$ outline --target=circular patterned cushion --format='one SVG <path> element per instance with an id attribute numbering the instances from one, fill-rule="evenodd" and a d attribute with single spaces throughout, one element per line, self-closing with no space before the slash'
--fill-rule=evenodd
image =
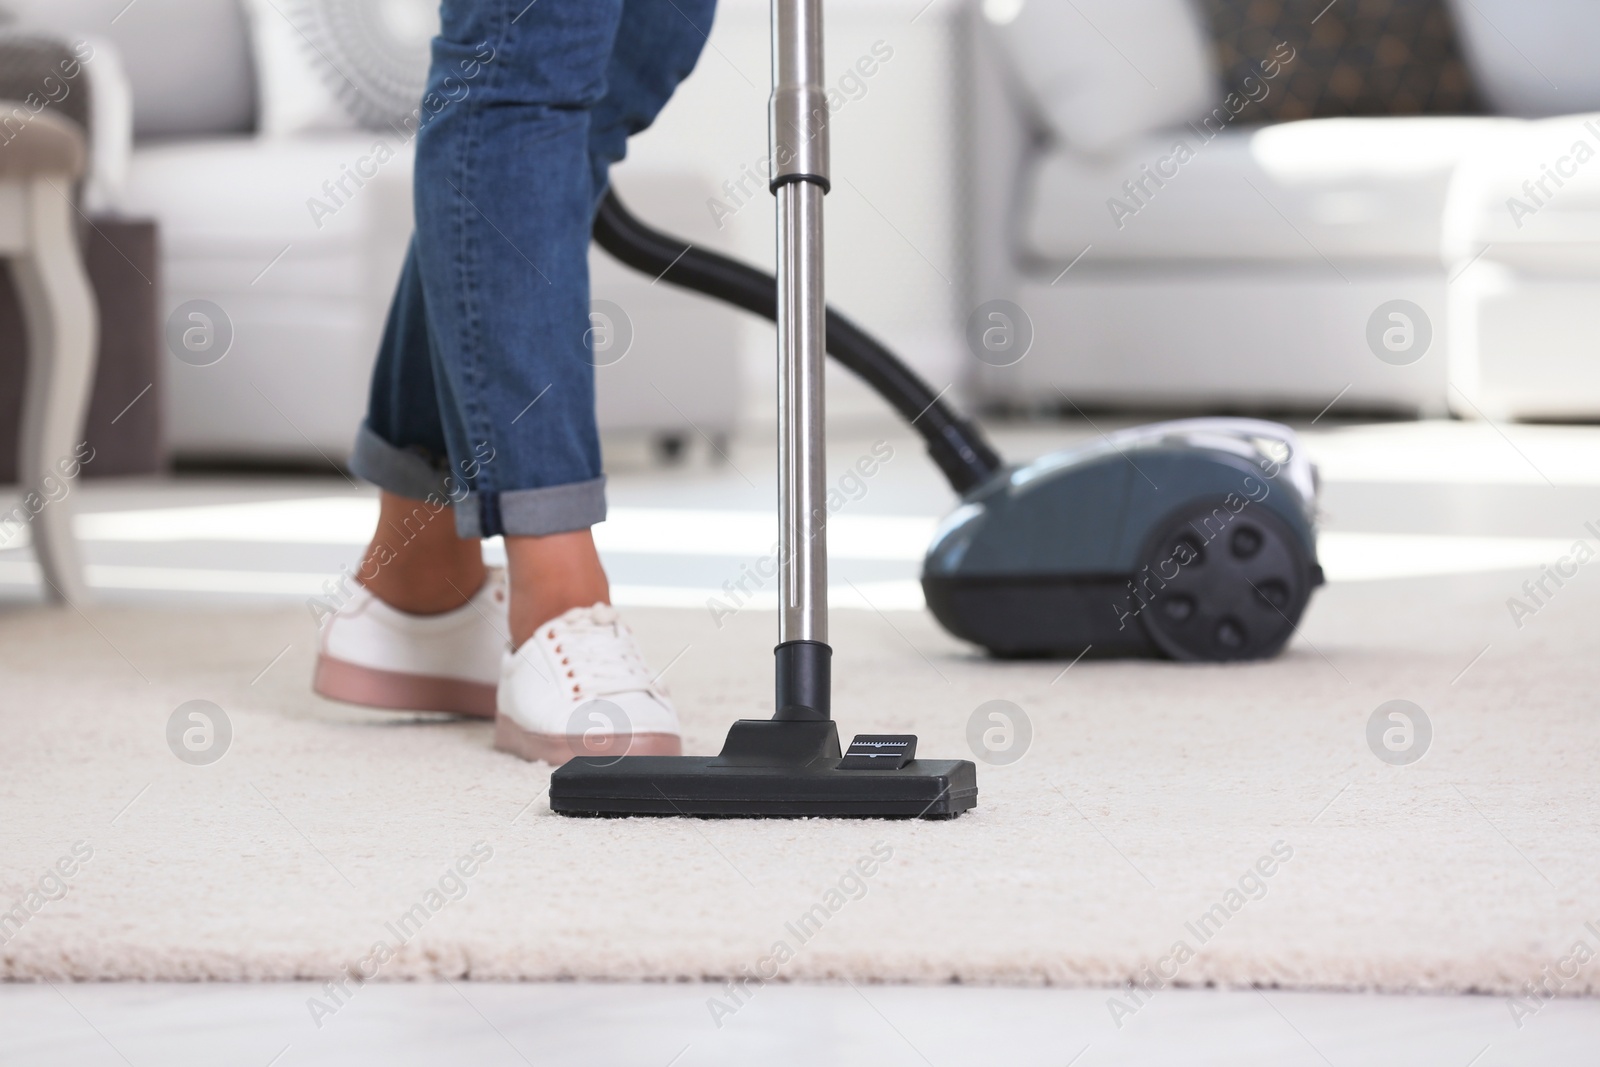
<path id="1" fill-rule="evenodd" d="M 1263 64 L 1289 54 L 1282 44 L 1293 48 L 1293 55 L 1267 83 L 1267 94 L 1240 114 L 1240 121 L 1264 122 L 1326 117 L 1480 113 L 1483 109 L 1463 60 L 1453 21 L 1443 0 L 1201 0 L 1210 23 L 1218 63 L 1228 90 L 1239 91 L 1249 77 L 1262 82 Z"/>

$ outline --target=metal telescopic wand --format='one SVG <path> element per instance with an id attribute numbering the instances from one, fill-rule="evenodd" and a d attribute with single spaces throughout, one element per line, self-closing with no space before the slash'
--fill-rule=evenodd
<path id="1" fill-rule="evenodd" d="M 776 198 L 777 242 L 778 440 L 780 541 L 780 627 L 777 654 L 777 719 L 826 719 L 830 717 L 826 529 L 826 476 L 824 402 L 825 301 L 823 273 L 823 198 L 829 187 L 828 112 L 823 84 L 822 0 L 772 0 L 773 86 L 770 109 L 771 188 Z"/>

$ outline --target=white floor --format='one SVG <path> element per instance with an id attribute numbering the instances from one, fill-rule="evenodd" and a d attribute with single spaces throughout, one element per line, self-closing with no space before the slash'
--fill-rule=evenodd
<path id="1" fill-rule="evenodd" d="M 756 991 L 741 1011 L 717 1026 L 705 1004 L 719 989 L 692 985 L 456 984 L 372 984 L 356 991 L 344 1010 L 315 1027 L 304 1004 L 320 988 L 312 985 L 34 985 L 0 988 L 0 1062 L 40 1067 L 114 1065 L 301 1067 L 371 1063 L 390 1067 L 516 1064 L 651 1067 L 758 1064 L 774 1067 L 979 1067 L 1137 1067 L 1178 1064 L 1229 1067 L 1440 1065 L 1459 1067 L 1592 1063 L 1600 1044 L 1600 1007 L 1588 1001 L 1553 1002 L 1518 1030 L 1500 999 L 1483 997 L 1385 997 L 1350 994 L 1185 990 L 1163 992 L 1118 1031 L 1109 1018 L 1105 991 L 771 985 Z"/>
<path id="2" fill-rule="evenodd" d="M 706 1007 L 717 989 L 695 985 L 368 985 L 319 1030 L 304 1006 L 315 987 L 294 985 L 0 985 L 0 1064 L 87 1064 L 550 1063 L 680 1065 L 729 1063 L 948 1064 L 1445 1064 L 1467 1066 L 1593 1062 L 1600 1044 L 1600 1002 L 1557 1000 L 1518 1027 L 1503 998 L 1168 990 L 1119 1031 L 1110 1020 L 1106 991 L 768 985 L 720 1029 Z M 1444 423 L 1313 427 L 1308 440 L 1324 476 L 1323 509 L 1332 569 L 1348 580 L 1378 581 L 1407 574 L 1534 571 L 1600 520 L 1600 428 L 1504 427 Z M 324 478 L 194 477 L 160 481 L 87 482 L 73 488 L 97 591 L 108 600 L 304 599 L 354 558 L 369 491 L 333 475 Z M 764 546 L 760 526 L 740 533 L 738 515 L 720 517 L 716 542 L 663 549 L 628 532 L 677 512 L 763 513 L 773 498 L 772 448 L 759 441 L 739 444 L 726 464 L 695 458 L 680 468 L 659 469 L 623 448 L 612 454 L 611 500 L 620 515 L 605 556 L 625 600 L 699 603 Z M 833 574 L 913 610 L 920 537 L 953 500 L 913 438 L 890 425 L 835 432 L 831 449 L 837 470 L 885 437 L 896 455 L 842 514 L 859 525 Z M 1019 460 L 1095 434 L 1094 426 L 1015 427 L 995 436 Z M 0 547 L 0 604 L 38 598 L 27 549 Z M 347 520 L 308 519 L 290 501 L 322 501 Z M 216 510 L 220 505 L 269 504 L 265 510 Z"/>

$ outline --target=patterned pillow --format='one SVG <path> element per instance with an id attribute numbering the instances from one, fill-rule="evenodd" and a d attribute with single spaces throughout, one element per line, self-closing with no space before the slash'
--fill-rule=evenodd
<path id="1" fill-rule="evenodd" d="M 1262 82 L 1264 63 L 1273 71 L 1264 96 L 1240 114 L 1240 121 L 1262 122 L 1324 117 L 1479 113 L 1484 109 L 1468 74 L 1446 0 L 1201 0 L 1211 26 L 1214 46 L 1226 87 L 1237 92 Z"/>

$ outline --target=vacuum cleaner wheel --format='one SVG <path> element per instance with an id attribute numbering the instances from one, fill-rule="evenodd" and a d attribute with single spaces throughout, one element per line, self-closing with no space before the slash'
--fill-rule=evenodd
<path id="1" fill-rule="evenodd" d="M 1287 523 L 1263 506 L 1248 505 L 1236 514 L 1219 501 L 1194 501 L 1163 520 L 1142 555 L 1136 577 L 1135 608 L 1152 642 L 1170 657 L 1183 661 L 1222 661 L 1266 658 L 1277 654 L 1290 637 L 1308 601 L 1313 582 L 1309 555 Z"/>

